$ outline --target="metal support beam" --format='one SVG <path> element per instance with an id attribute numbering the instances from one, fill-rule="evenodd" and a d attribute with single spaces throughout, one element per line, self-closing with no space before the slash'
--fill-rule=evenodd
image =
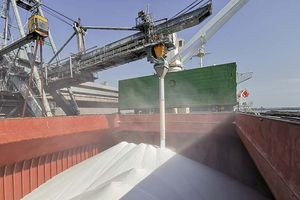
<path id="1" fill-rule="evenodd" d="M 20 15 L 18 9 L 16 2 L 16 0 L 11 0 L 12 6 L 14 12 L 18 27 L 21 37 L 24 38 L 26 36 L 23 26 Z M 28 59 L 31 61 L 32 57 L 31 53 L 32 53 L 28 44 L 24 45 L 25 49 L 27 53 L 27 54 L 30 54 L 30 56 L 28 55 Z"/>
<path id="2" fill-rule="evenodd" d="M 75 109 L 74 108 L 71 104 L 63 95 L 59 90 L 50 90 L 49 92 L 50 94 L 54 99 L 57 105 L 64 111 L 66 115 L 77 115 L 79 114 L 77 110 Z"/>
<path id="3" fill-rule="evenodd" d="M 82 29 L 86 30 L 90 29 L 99 30 L 117 30 L 132 31 L 139 31 L 139 29 L 132 27 L 115 27 L 99 26 L 83 26 Z"/>
<path id="4" fill-rule="evenodd" d="M 77 23 L 74 24 L 74 29 L 76 33 L 77 37 L 77 43 L 78 49 L 78 53 L 82 54 L 85 53 L 85 30 L 81 27 L 80 22 L 80 18 Z"/>
<path id="5" fill-rule="evenodd" d="M 19 12 L 17 7 L 16 0 L 11 0 L 12 5 L 15 16 L 18 26 L 19 31 L 22 38 L 23 36 L 23 39 L 26 35 L 24 30 Z M 45 97 L 46 95 L 44 90 L 42 90 L 42 83 L 40 79 L 38 71 L 36 68 L 36 66 L 34 66 L 33 72 L 33 76 L 35 80 L 39 93 L 40 95 Z M 28 59 L 31 62 L 29 63 L 33 63 L 33 58 L 31 50 L 28 44 L 25 44 L 24 46 L 27 53 Z M 45 109 L 48 114 L 47 116 L 52 116 L 49 104 L 47 98 L 44 98 L 44 102 L 43 102 Z"/>
<path id="6" fill-rule="evenodd" d="M 76 115 L 79 115 L 80 113 L 77 102 L 76 101 L 75 97 L 71 88 L 70 86 L 68 89 L 67 87 L 70 98 L 70 103 L 72 106 L 73 110 Z"/>
<path id="7" fill-rule="evenodd" d="M 59 54 L 71 40 L 76 34 L 76 32 L 74 32 L 71 36 L 62 46 L 55 54 L 50 60 L 49 59 L 48 65 L 51 64 L 51 63 Z"/>
<path id="8" fill-rule="evenodd" d="M 70 77 L 73 78 L 73 68 L 72 57 L 71 55 L 69 59 L 70 65 Z"/>
<path id="9" fill-rule="evenodd" d="M 8 42 L 9 24 L 9 12 L 10 4 L 10 0 L 4 0 L 3 3 L 3 8 L 1 17 L 5 19 L 4 28 L 4 45 L 6 46 Z"/>
<path id="10" fill-rule="evenodd" d="M 42 116 L 42 108 L 38 99 L 36 99 L 34 94 L 33 92 L 27 85 L 24 81 L 15 76 L 14 75 L 11 79 L 15 86 L 22 95 L 24 97 L 28 95 L 27 106 L 31 109 L 32 113 L 36 116 Z"/>
<path id="11" fill-rule="evenodd" d="M 23 37 L 20 39 L 7 46 L 0 50 L 0 56 L 4 56 L 3 55 L 8 53 L 29 43 L 33 41 L 37 38 L 37 35 L 32 33 L 33 34 L 28 34 L 27 36 Z"/>

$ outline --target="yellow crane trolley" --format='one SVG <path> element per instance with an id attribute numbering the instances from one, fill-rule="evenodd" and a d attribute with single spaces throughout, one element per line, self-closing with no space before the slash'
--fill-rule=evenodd
<path id="1" fill-rule="evenodd" d="M 28 20 L 28 26 L 29 34 L 35 33 L 42 37 L 43 38 L 48 37 L 48 19 L 42 16 L 38 15 L 32 15 Z"/>

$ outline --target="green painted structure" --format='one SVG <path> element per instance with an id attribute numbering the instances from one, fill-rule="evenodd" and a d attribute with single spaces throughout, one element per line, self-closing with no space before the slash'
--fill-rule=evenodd
<path id="1" fill-rule="evenodd" d="M 218 107 L 227 106 L 232 106 L 236 104 L 236 63 L 229 63 L 220 65 L 206 67 L 180 71 L 176 72 L 168 73 L 165 79 L 165 90 L 166 108 L 174 108 L 187 107 L 196 108 L 217 106 Z M 144 109 L 159 108 L 159 81 L 156 75 L 148 76 L 124 80 L 119 80 L 119 110 L 140 109 Z"/>

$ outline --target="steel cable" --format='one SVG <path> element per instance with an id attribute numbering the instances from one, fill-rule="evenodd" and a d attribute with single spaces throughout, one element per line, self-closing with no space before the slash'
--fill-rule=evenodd
<path id="1" fill-rule="evenodd" d="M 71 21 L 72 22 L 76 22 L 76 20 L 74 20 L 71 18 L 59 12 L 54 9 L 50 8 L 50 7 L 43 4 L 40 5 L 55 13 Z"/>
<path id="2" fill-rule="evenodd" d="M 59 20 L 67 24 L 68 25 L 73 26 L 73 25 L 65 20 L 58 16 L 54 13 L 51 12 L 51 11 L 44 9 L 44 13 L 45 12 Z"/>

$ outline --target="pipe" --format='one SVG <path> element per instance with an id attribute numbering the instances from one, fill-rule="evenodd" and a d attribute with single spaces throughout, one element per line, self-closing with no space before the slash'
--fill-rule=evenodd
<path id="1" fill-rule="evenodd" d="M 162 149 L 165 148 L 166 139 L 165 132 L 165 94 L 164 89 L 165 91 L 164 82 L 164 78 L 167 73 L 169 69 L 169 65 L 167 61 L 163 58 L 162 59 L 156 60 L 153 61 L 157 63 L 153 65 L 159 79 L 159 92 L 160 110 L 160 146 Z"/>
<path id="2" fill-rule="evenodd" d="M 134 27 L 116 27 L 100 26 L 83 26 L 82 28 L 85 30 L 89 29 L 100 30 L 118 30 L 133 31 L 138 31 L 140 30 Z"/>
<path id="3" fill-rule="evenodd" d="M 159 78 L 159 87 L 160 105 L 160 148 L 165 148 L 165 103 L 164 82 L 164 76 L 160 77 Z"/>

